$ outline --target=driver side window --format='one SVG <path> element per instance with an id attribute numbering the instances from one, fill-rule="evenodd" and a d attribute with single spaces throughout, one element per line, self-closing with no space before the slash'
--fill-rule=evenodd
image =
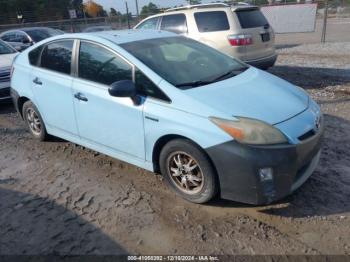
<path id="1" fill-rule="evenodd" d="M 79 54 L 79 74 L 78 74 L 80 78 L 107 85 L 110 85 L 115 82 L 122 80 L 132 80 L 132 66 L 125 61 L 121 58 L 110 51 L 98 45 L 86 42 L 81 42 Z"/>

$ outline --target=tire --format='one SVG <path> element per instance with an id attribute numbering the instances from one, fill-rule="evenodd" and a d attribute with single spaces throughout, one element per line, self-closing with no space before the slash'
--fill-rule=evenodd
<path id="1" fill-rule="evenodd" d="M 34 104 L 30 101 L 28 101 L 24 103 L 22 110 L 22 115 L 25 122 L 27 128 L 34 138 L 40 141 L 44 141 L 48 140 L 48 134 L 43 120 L 38 110 Z"/>
<path id="2" fill-rule="evenodd" d="M 160 170 L 163 176 L 172 190 L 183 198 L 194 203 L 205 203 L 212 199 L 218 193 L 218 185 L 216 173 L 207 155 L 196 145 L 190 141 L 185 139 L 175 139 L 166 144 L 161 151 L 159 159 Z"/>

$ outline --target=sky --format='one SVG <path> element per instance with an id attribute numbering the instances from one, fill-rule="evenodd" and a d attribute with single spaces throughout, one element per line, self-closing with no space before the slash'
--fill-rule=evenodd
<path id="1" fill-rule="evenodd" d="M 109 12 L 110 8 L 112 7 L 121 12 L 121 13 L 125 13 L 125 1 L 128 2 L 129 10 L 129 11 L 136 15 L 136 7 L 135 0 L 94 0 L 94 1 L 103 6 L 105 10 Z M 138 0 L 139 8 L 140 12 L 142 7 L 142 6 L 146 5 L 150 2 L 151 2 L 161 7 L 166 7 L 184 4 L 188 3 L 184 0 Z M 202 3 L 209 3 L 213 1 L 214 0 L 202 0 Z"/>

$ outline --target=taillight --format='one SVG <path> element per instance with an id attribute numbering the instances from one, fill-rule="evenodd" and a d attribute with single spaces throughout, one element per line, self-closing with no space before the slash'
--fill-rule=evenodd
<path id="1" fill-rule="evenodd" d="M 229 41 L 232 46 L 242 46 L 251 45 L 253 43 L 252 38 L 252 36 L 247 34 L 240 34 L 238 35 L 229 35 L 228 38 Z"/>

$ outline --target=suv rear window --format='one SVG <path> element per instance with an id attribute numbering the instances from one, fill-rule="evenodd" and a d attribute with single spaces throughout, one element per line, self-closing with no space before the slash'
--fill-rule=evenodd
<path id="1" fill-rule="evenodd" d="M 262 14 L 260 10 L 237 10 L 236 13 L 242 28 L 251 28 L 262 27 L 269 24 L 268 23 L 268 22 L 264 15 Z"/>
<path id="2" fill-rule="evenodd" d="M 187 27 L 186 16 L 183 14 L 177 14 L 173 15 L 167 15 L 162 17 L 161 26 L 161 28 L 159 29 L 172 32 L 180 34 L 183 33 L 187 33 Z"/>
<path id="3" fill-rule="evenodd" d="M 222 31 L 229 30 L 230 28 L 226 12 L 222 11 L 214 11 L 210 12 L 198 12 L 194 14 L 194 15 L 197 25 L 199 32 L 207 32 Z"/>

